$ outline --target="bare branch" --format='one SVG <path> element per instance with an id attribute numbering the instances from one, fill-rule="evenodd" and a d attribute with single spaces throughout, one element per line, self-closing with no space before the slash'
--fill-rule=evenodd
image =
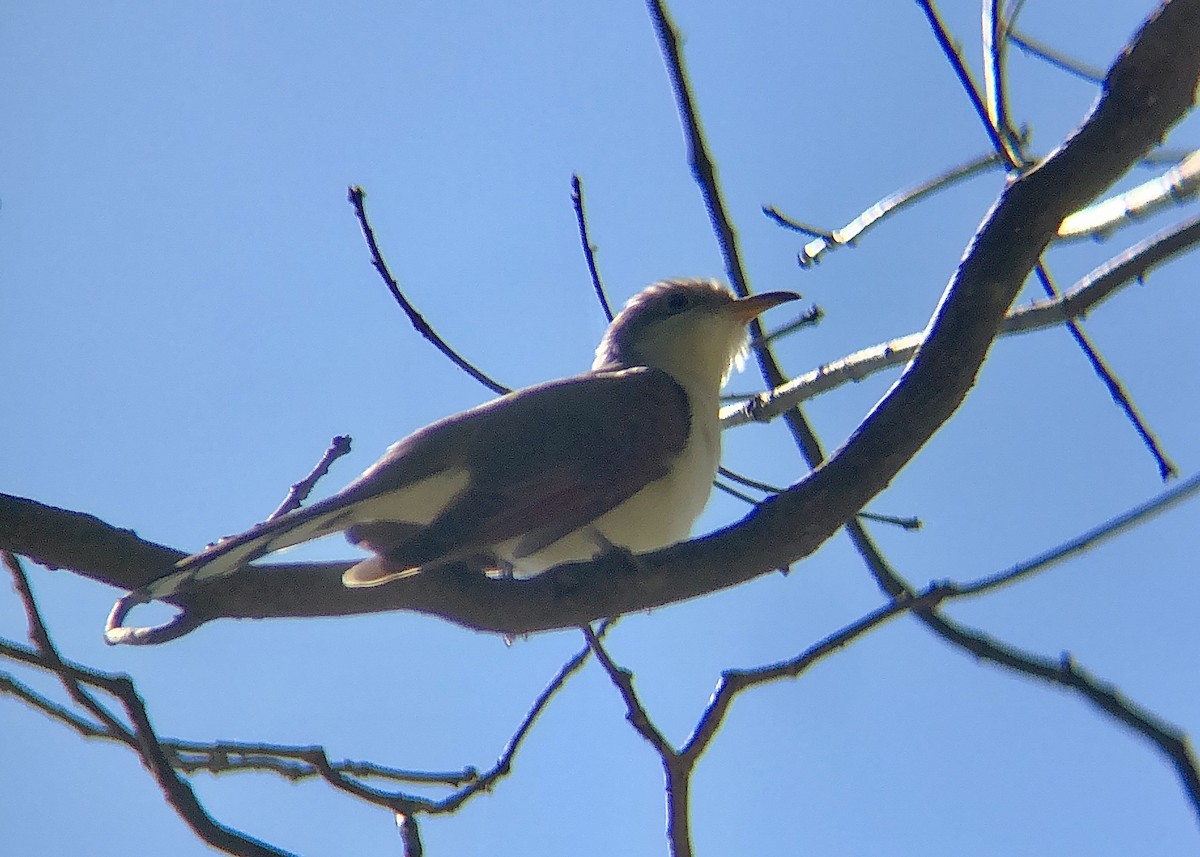
<path id="1" fill-rule="evenodd" d="M 736 231 L 726 209 L 712 158 L 709 154 L 685 67 L 678 33 L 665 6 L 665 0 L 647 0 L 648 9 L 654 26 L 676 101 L 677 109 L 688 146 L 688 160 L 706 208 L 724 260 L 727 274 L 736 293 L 743 296 L 750 294 L 750 286 L 741 257 Z M 765 382 L 771 388 L 781 386 L 787 379 L 775 358 L 769 343 L 763 337 L 763 327 L 757 319 L 750 326 L 754 354 Z M 784 421 L 811 467 L 824 457 L 819 441 L 798 406 L 786 412 Z"/>
<path id="2" fill-rule="evenodd" d="M 1161 477 L 1164 481 L 1177 474 L 1177 469 L 1166 454 L 1121 381 L 1112 370 L 1078 320 L 1071 319 L 1066 322 L 1066 326 L 1082 352 L 1087 358 L 1095 373 L 1105 386 L 1114 402 L 1121 408 L 1155 461 Z M 1058 299 L 1060 295 L 1043 260 L 1039 259 L 1034 271 L 1046 295 L 1052 299 Z"/>
<path id="3" fill-rule="evenodd" d="M 659 729 L 653 723 L 633 688 L 632 675 L 628 670 L 618 667 L 604 648 L 597 634 L 588 625 L 581 628 L 591 650 L 619 692 L 627 708 L 627 718 L 634 728 L 662 758 L 675 755 L 675 750 Z"/>
<path id="4" fill-rule="evenodd" d="M 510 392 L 507 388 L 488 376 L 460 355 L 440 337 L 403 294 L 383 258 L 374 233 L 365 211 L 365 191 L 360 186 L 351 186 L 348 193 L 348 198 L 352 205 L 371 253 L 372 263 L 384 281 L 395 300 L 405 312 L 414 328 L 449 360 L 481 384 L 498 395 Z"/>
<path id="5" fill-rule="evenodd" d="M 552 699 L 565 685 L 568 679 L 578 672 L 586 662 L 591 650 L 585 646 L 563 665 L 538 696 L 501 754 L 495 765 L 459 791 L 436 803 L 428 812 L 433 813 L 452 813 L 467 800 L 479 792 L 490 790 L 496 781 L 510 773 L 513 760 L 518 750 L 535 723 Z M 598 636 L 602 637 L 611 623 L 607 621 L 601 624 Z"/>
<path id="6" fill-rule="evenodd" d="M 1196 474 L 1155 497 L 1056 547 L 1003 571 L 988 576 L 968 584 L 954 584 L 955 597 L 978 595 L 1006 586 L 1045 570 L 1053 565 L 1083 553 L 1099 544 L 1151 519 L 1200 492 L 1200 474 Z"/>
<path id="7" fill-rule="evenodd" d="M 618 666 L 611 658 L 590 626 L 583 626 L 582 630 L 590 648 L 620 694 L 627 710 L 626 718 L 633 727 L 651 746 L 659 757 L 664 769 L 667 805 L 667 837 L 672 857 L 689 857 L 692 853 L 689 810 L 690 777 L 694 761 L 682 757 L 653 723 L 635 691 L 631 672 Z"/>
<path id="8" fill-rule="evenodd" d="M 300 481 L 293 484 L 283 502 L 266 520 L 272 521 L 299 507 L 307 498 L 318 481 L 326 474 L 334 461 L 350 452 L 352 439 L 348 436 L 342 435 L 333 438 L 329 447 L 312 471 Z"/>
<path id="9" fill-rule="evenodd" d="M 831 232 L 817 231 L 785 216 L 773 206 L 764 206 L 762 210 L 769 217 L 782 226 L 816 236 L 814 240 L 806 244 L 798 256 L 799 265 L 805 269 L 819 262 L 826 252 L 844 246 L 853 246 L 868 230 L 877 225 L 889 215 L 908 207 L 937 192 L 1000 165 L 1000 157 L 994 152 L 970 160 L 921 183 L 887 196 L 872 205 L 844 226 Z"/>
<path id="10" fill-rule="evenodd" d="M 724 672 L 704 712 L 679 754 L 690 766 L 695 764 L 716 735 L 735 697 L 744 690 L 766 683 L 786 678 L 796 678 L 817 662 L 839 650 L 891 620 L 919 606 L 931 607 L 956 593 L 952 586 L 935 586 L 917 597 L 903 594 L 820 641 L 793 658 L 771 665 L 750 669 L 731 669 Z"/>
<path id="11" fill-rule="evenodd" d="M 136 749 L 138 744 L 131 730 L 82 687 L 78 679 L 66 671 L 62 658 L 53 643 L 41 617 L 26 575 L 18 558 L 8 550 L 0 551 L 5 566 L 9 571 L 26 614 L 29 638 L 49 668 L 56 676 L 73 701 L 88 712 L 100 722 L 105 730 L 120 741 Z"/>
<path id="12" fill-rule="evenodd" d="M 921 5 L 947 58 L 958 76 L 962 86 L 985 125 L 996 150 L 1004 156 L 1011 172 L 1019 172 L 1031 165 L 1007 132 L 1007 127 L 995 121 L 1005 114 L 1002 70 L 1003 26 L 996 0 L 985 0 L 984 41 L 989 61 L 984 64 L 989 99 L 987 103 L 971 77 L 959 49 L 953 43 L 945 26 L 931 0 L 922 0 Z M 1077 321 L 1071 319 L 1066 326 L 1116 403 L 1121 407 L 1155 460 L 1162 478 L 1166 479 L 1175 473 L 1175 468 L 1165 454 L 1121 383 Z M 1058 297 L 1043 259 L 1039 258 L 1034 269 L 1048 297 Z"/>
<path id="13" fill-rule="evenodd" d="M 69 709 L 38 693 L 8 673 L 0 673 L 0 693 L 6 693 L 19 699 L 29 706 L 66 725 L 85 738 L 101 738 L 117 741 L 124 740 L 106 728 L 76 714 Z"/>
<path id="14" fill-rule="evenodd" d="M 205 810 L 190 787 L 173 769 L 148 718 L 144 704 L 128 676 L 104 674 L 64 662 L 51 641 L 38 611 L 19 561 L 9 551 L 3 551 L 3 558 L 12 575 L 30 621 L 30 633 L 38 649 L 36 657 L 26 661 L 45 666 L 57 674 L 73 698 L 105 724 L 107 728 L 135 748 L 148 771 L 153 775 L 167 801 L 194 833 L 211 846 L 231 854 L 247 857 L 280 857 L 288 853 L 218 823 Z M 128 729 L 79 687 L 80 681 L 100 688 L 113 695 L 122 703 L 133 729 Z M 0 642 L 0 653 L 16 658 L 15 647 Z"/>
<path id="15" fill-rule="evenodd" d="M 1005 318 L 999 331 L 1001 336 L 1041 330 L 1084 315 L 1128 284 L 1142 280 L 1151 270 L 1176 256 L 1193 249 L 1200 241 L 1200 219 L 1199 215 L 1184 223 L 1170 228 L 1142 241 L 1090 272 L 1064 294 L 1012 310 Z M 722 409 L 722 425 L 726 429 L 754 421 L 769 421 L 792 406 L 795 402 L 809 399 L 887 368 L 906 364 L 917 352 L 923 337 L 923 333 L 914 333 L 860 351 L 799 376 L 782 387 Z"/>
<path id="16" fill-rule="evenodd" d="M 307 760 L 316 752 L 324 753 L 323 748 L 312 746 L 280 745 L 269 743 L 222 741 L 210 743 L 190 742 L 176 739 L 163 742 L 163 747 L 176 756 L 175 767 L 185 772 L 205 771 L 214 775 L 243 772 L 269 772 L 294 782 L 319 777 L 319 773 Z M 476 781 L 480 776 L 474 768 L 444 772 L 407 770 L 360 761 L 344 760 L 328 763 L 331 769 L 341 774 L 362 778 L 457 787 Z"/>
<path id="17" fill-rule="evenodd" d="M 918 4 L 924 13 L 943 52 L 950 63 L 992 143 L 994 150 L 1008 158 L 1010 166 L 1015 166 L 1020 162 L 1011 158 L 1012 154 L 1001 136 L 1000 130 L 992 123 L 990 112 L 964 60 L 961 48 L 952 38 L 932 0 L 918 0 Z"/>
<path id="18" fill-rule="evenodd" d="M 1067 655 L 1057 662 L 1004 643 L 949 619 L 939 609 L 921 607 L 912 611 L 922 622 L 945 640 L 975 656 L 1028 676 L 1078 691 L 1097 708 L 1129 726 L 1149 740 L 1171 760 L 1184 786 L 1196 814 L 1200 819 L 1200 773 L 1188 742 L 1182 732 L 1147 710 L 1126 699 L 1112 686 L 1102 684 L 1089 676 Z M 853 522 L 847 525 L 847 530 L 881 589 L 893 598 L 916 595 L 913 587 L 887 563 L 864 530 Z"/>
<path id="19" fill-rule="evenodd" d="M 824 230 L 812 225 L 798 221 L 784 214 L 776 207 L 772 205 L 763 205 L 762 210 L 763 214 L 784 228 L 815 238 L 830 241 L 834 240 L 834 232 Z"/>
<path id="20" fill-rule="evenodd" d="M 591 242 L 586 219 L 581 178 L 576 174 L 572 174 L 572 202 L 575 213 L 583 251 L 595 293 L 607 320 L 611 322 L 614 317 L 597 265 L 595 257 L 596 246 Z"/>
<path id="21" fill-rule="evenodd" d="M 1112 686 L 1098 681 L 1088 673 L 1067 653 L 1056 662 L 1003 643 L 952 621 L 936 611 L 926 615 L 918 613 L 928 626 L 944 638 L 975 656 L 1022 674 L 1077 691 L 1097 708 L 1130 727 L 1153 743 L 1173 764 L 1195 813 L 1200 820 L 1200 773 L 1188 739 L 1180 730 L 1125 697 Z"/>
<path id="22" fill-rule="evenodd" d="M 750 506 L 755 506 L 758 501 L 753 497 L 719 480 L 714 480 L 714 488 Z"/>
<path id="23" fill-rule="evenodd" d="M 1084 63 L 1052 48 L 1046 44 L 1012 27 L 1008 32 L 1008 39 L 1024 51 L 1082 79 L 1098 85 L 1103 83 L 1105 76 L 1104 70 Z"/>
<path id="24" fill-rule="evenodd" d="M 858 514 L 859 520 L 867 520 L 896 526 L 902 529 L 913 531 L 922 529 L 924 524 L 921 518 L 916 516 L 897 516 L 863 511 Z"/>
<path id="25" fill-rule="evenodd" d="M 905 372 L 836 454 L 820 469 L 781 495 L 764 501 L 741 522 L 712 535 L 628 561 L 617 553 L 557 568 L 530 580 L 494 580 L 458 567 L 436 575 L 419 575 L 368 590 L 347 590 L 339 579 L 347 563 L 284 565 L 246 571 L 176 600 L 202 618 L 335 615 L 405 608 L 440 616 L 467 626 L 512 634 L 579 626 L 595 619 L 659 606 L 727 587 L 789 565 L 812 552 L 883 489 L 955 410 L 967 394 L 1016 293 L 1065 216 L 1099 194 L 1160 139 L 1191 105 L 1200 65 L 1200 44 L 1188 36 L 1200 26 L 1200 2 L 1177 0 L 1152 18 L 1114 65 L 1107 88 L 1083 126 L 1045 162 L 1009 184 L 979 230 L 938 307 L 925 340 Z M 182 554 L 144 542 L 92 519 L 15 498 L 0 497 L 0 544 L 52 565 L 68 567 L 130 589 L 168 572 Z"/>
<path id="26" fill-rule="evenodd" d="M 1020 136 L 1014 128 L 1011 119 L 1012 113 L 1008 103 L 1008 89 L 1006 76 L 1007 38 L 1008 23 L 1004 18 L 1002 10 L 1002 0 L 984 0 L 982 20 L 985 96 L 988 112 L 988 117 L 1004 147 L 1003 157 L 1007 163 L 1018 166 L 1027 165 L 1028 161 L 1023 154 Z"/>
<path id="27" fill-rule="evenodd" d="M 323 747 L 236 742 L 201 743 L 175 740 L 158 742 L 160 750 L 171 766 L 183 772 L 206 771 L 215 774 L 240 771 L 270 772 L 294 781 L 318 777 L 341 792 L 412 817 L 419 813 L 438 814 L 452 813 L 477 793 L 490 791 L 497 781 L 510 773 L 515 754 L 550 701 L 586 661 L 591 653 L 586 646 L 563 666 L 538 696 L 494 766 L 482 775 L 472 767 L 459 772 L 423 772 L 397 769 L 365 762 L 331 762 Z M 66 680 L 93 684 L 123 698 L 131 686 L 124 677 L 104 675 L 74 664 L 53 661 L 52 656 L 0 641 L 0 655 L 57 673 Z M 0 692 L 8 692 L 88 737 L 123 741 L 122 735 L 95 724 L 50 701 L 8 676 L 0 673 Z M 372 788 L 350 777 L 453 786 L 458 790 L 439 801 Z M 611 623 L 603 623 L 601 636 Z M 140 750 L 139 741 L 128 742 Z"/>
<path id="28" fill-rule="evenodd" d="M 1188 201 L 1200 191 L 1200 150 L 1195 150 L 1180 162 L 1167 169 L 1163 174 L 1128 191 L 1101 201 L 1078 211 L 1065 218 L 1058 230 L 1058 237 L 1063 240 L 1076 240 L 1086 238 L 1103 239 L 1121 226 L 1141 218 L 1147 217 L 1161 209 Z"/>

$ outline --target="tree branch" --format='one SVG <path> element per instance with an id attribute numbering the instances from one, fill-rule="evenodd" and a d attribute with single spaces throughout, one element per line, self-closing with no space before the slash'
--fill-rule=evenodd
<path id="1" fill-rule="evenodd" d="M 999 336 L 1005 336 L 1045 329 L 1084 315 L 1132 282 L 1141 282 L 1152 269 L 1200 244 L 1200 214 L 1191 219 L 1145 239 L 1087 274 L 1067 292 L 1012 310 L 1000 325 Z M 924 332 L 917 332 L 864 349 L 796 377 L 782 386 L 722 409 L 722 426 L 726 429 L 752 422 L 769 422 L 794 405 L 888 368 L 904 365 L 915 355 L 924 337 Z"/>
<path id="2" fill-rule="evenodd" d="M 598 618 L 652 608 L 732 586 L 790 564 L 812 553 L 893 479 L 964 400 L 1013 299 L 1064 217 L 1100 194 L 1165 134 L 1192 105 L 1200 67 L 1200 0 L 1174 0 L 1153 16 L 1110 70 L 1105 91 L 1082 126 L 1044 162 L 1007 186 L 979 229 L 932 318 L 924 342 L 903 375 L 826 464 L 786 492 L 761 504 L 738 524 L 703 538 L 640 557 L 635 564 L 615 552 L 590 562 L 565 565 L 530 580 L 493 580 L 465 569 L 416 576 L 369 590 L 346 590 L 339 578 L 347 563 L 281 566 L 249 570 L 186 596 L 186 607 L 201 618 L 335 615 L 391 609 L 418 610 L 475 628 L 514 634 L 580 626 Z M 50 565 L 66 567 L 128 589 L 167 573 L 182 553 L 143 541 L 91 518 L 12 498 L 0 498 L 0 544 Z M 54 529 L 66 520 L 74 526 L 69 538 Z"/>
<path id="3" fill-rule="evenodd" d="M 149 720 L 145 705 L 137 693 L 132 681 L 125 675 L 108 675 L 67 664 L 61 657 L 51 641 L 37 608 L 20 562 L 9 552 L 4 550 L 3 558 L 25 607 L 30 626 L 30 636 L 37 650 L 36 662 L 44 664 L 58 676 L 72 697 L 105 724 L 107 728 L 137 751 L 143 764 L 156 780 L 167 802 L 196 835 L 214 848 L 243 857 L 287 857 L 288 853 L 218 823 L 206 811 L 187 782 L 174 770 Z M 131 728 L 121 724 L 79 686 L 82 682 L 104 690 L 117 698 L 125 709 Z M 13 657 L 12 647 L 0 643 L 0 651 Z"/>
<path id="4" fill-rule="evenodd" d="M 351 186 L 348 192 L 348 199 L 352 205 L 371 254 L 372 263 L 387 286 L 393 297 L 403 310 L 418 333 L 427 340 L 453 363 L 477 381 L 498 395 L 509 392 L 508 388 L 492 379 L 456 352 L 428 323 L 403 294 L 384 260 L 365 210 L 365 191 L 360 186 Z"/>

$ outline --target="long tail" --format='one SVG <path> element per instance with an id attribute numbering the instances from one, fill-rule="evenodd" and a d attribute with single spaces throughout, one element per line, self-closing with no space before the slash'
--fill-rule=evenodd
<path id="1" fill-rule="evenodd" d="M 352 523 L 344 506 L 326 501 L 292 512 L 277 519 L 260 524 L 241 534 L 224 539 L 203 551 L 185 558 L 177 563 L 175 571 L 148 584 L 141 590 L 147 599 L 160 599 L 174 594 L 194 583 L 232 574 L 249 563 L 269 553 L 339 531 Z"/>

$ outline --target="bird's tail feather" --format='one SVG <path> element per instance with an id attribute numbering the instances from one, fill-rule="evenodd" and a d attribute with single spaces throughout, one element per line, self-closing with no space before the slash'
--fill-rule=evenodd
<path id="1" fill-rule="evenodd" d="M 159 599 L 175 594 L 192 583 L 232 574 L 249 563 L 269 553 L 327 535 L 342 528 L 337 523 L 345 518 L 345 510 L 319 503 L 263 523 L 242 534 L 225 539 L 196 554 L 187 557 L 177 563 L 175 571 L 150 583 L 143 589 L 148 599 Z"/>

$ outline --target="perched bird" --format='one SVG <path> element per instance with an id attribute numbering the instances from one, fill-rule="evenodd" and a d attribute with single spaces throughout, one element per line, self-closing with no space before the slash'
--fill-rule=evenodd
<path id="1" fill-rule="evenodd" d="M 332 497 L 259 525 L 178 562 L 176 571 L 148 585 L 145 597 L 162 598 L 199 581 L 231 573 L 268 553 L 339 531 L 374 554 L 346 571 L 342 581 L 349 587 L 371 586 L 462 560 L 528 577 L 565 562 L 588 559 L 613 546 L 643 553 L 685 540 L 708 499 L 720 458 L 719 391 L 734 365 L 745 353 L 748 323 L 767 309 L 800 296 L 779 291 L 738 299 L 717 282 L 693 279 L 658 282 L 633 297 L 607 328 L 588 373 L 519 390 L 427 426 L 396 443 L 355 481 Z"/>

